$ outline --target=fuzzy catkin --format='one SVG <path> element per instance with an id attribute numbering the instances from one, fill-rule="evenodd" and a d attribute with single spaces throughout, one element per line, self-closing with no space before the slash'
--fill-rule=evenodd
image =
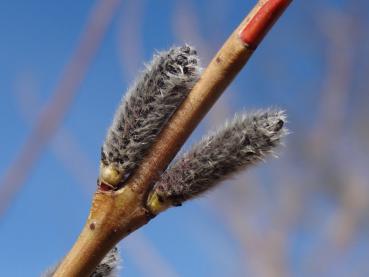
<path id="1" fill-rule="evenodd" d="M 118 268 L 121 261 L 121 260 L 117 246 L 112 249 L 108 253 L 96 268 L 90 276 L 91 277 L 117 277 L 118 275 Z M 52 277 L 56 270 L 57 266 L 56 266 L 47 270 L 42 276 L 43 277 Z"/>
<path id="2" fill-rule="evenodd" d="M 151 145 L 163 126 L 178 107 L 183 101 L 198 79 L 201 71 L 196 50 L 190 46 L 186 45 L 182 47 L 175 47 L 165 52 L 160 52 L 155 55 L 152 62 L 146 66 L 146 68 L 131 87 L 118 108 L 102 148 L 101 157 L 102 162 L 106 165 L 111 164 L 121 173 L 128 174 L 137 166 L 142 159 L 146 151 Z"/>
<path id="3" fill-rule="evenodd" d="M 266 110 L 248 114 L 236 115 L 234 119 L 217 132 L 206 137 L 196 145 L 188 152 L 183 155 L 172 164 L 162 175 L 154 187 L 154 191 L 162 201 L 169 201 L 174 205 L 181 205 L 181 203 L 198 195 L 212 188 L 218 183 L 238 171 L 263 160 L 267 153 L 272 153 L 274 148 L 280 144 L 280 140 L 287 132 L 283 127 L 286 117 L 283 111 L 277 110 Z"/>
<path id="4" fill-rule="evenodd" d="M 118 272 L 118 267 L 120 263 L 120 258 L 119 254 L 118 249 L 117 247 L 114 247 L 104 258 L 91 275 L 91 277 L 117 277 L 118 275 L 117 270 Z"/>

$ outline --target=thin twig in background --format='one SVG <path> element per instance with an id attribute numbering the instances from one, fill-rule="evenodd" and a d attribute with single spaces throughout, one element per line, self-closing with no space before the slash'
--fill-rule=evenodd
<path id="1" fill-rule="evenodd" d="M 40 156 L 46 145 L 61 123 L 64 117 L 66 112 L 73 100 L 101 43 L 105 33 L 113 17 L 121 0 L 106 0 L 104 1 L 97 1 L 87 21 L 85 29 L 82 33 L 77 46 L 59 81 L 56 86 L 49 102 L 39 116 L 35 124 L 15 160 L 10 166 L 0 181 L 0 216 L 4 213 L 6 209 L 11 202 L 13 197 L 23 184 L 32 167 Z"/>
<path id="2" fill-rule="evenodd" d="M 135 74 L 141 65 L 141 62 L 143 58 L 143 40 L 142 33 L 143 15 L 145 11 L 146 4 L 141 0 L 134 1 L 127 1 L 124 3 L 122 15 L 119 19 L 118 44 L 117 42 L 119 60 L 126 78 L 125 79 L 129 81 L 133 79 Z"/>
<path id="3" fill-rule="evenodd" d="M 173 34 L 181 41 L 195 45 L 197 49 L 201 55 L 201 60 L 206 63 L 209 63 L 212 57 L 212 53 L 216 50 L 214 45 L 209 45 L 205 39 L 201 36 L 200 32 L 200 28 L 199 21 L 196 15 L 195 10 L 192 5 L 190 1 L 181 1 L 176 3 L 175 10 L 173 14 L 172 21 Z"/>
<path id="4" fill-rule="evenodd" d="M 317 21 L 317 30 L 324 30 L 323 37 L 327 40 L 325 54 L 326 72 L 322 73 L 323 86 L 317 95 L 321 96 L 314 100 L 318 105 L 317 121 L 313 129 L 308 131 L 309 137 L 297 139 L 300 147 L 295 147 L 294 152 L 299 154 L 299 159 L 305 164 L 300 175 L 309 176 L 306 181 L 300 179 L 299 183 L 307 188 L 304 199 L 305 212 L 300 216 L 310 219 L 305 223 L 306 232 L 313 234 L 315 240 L 319 240 L 305 254 L 302 271 L 310 275 L 326 275 L 337 269 L 336 262 L 340 263 L 343 268 L 342 259 L 346 260 L 346 256 L 351 252 L 359 238 L 363 219 L 367 214 L 367 199 L 363 199 L 361 195 L 367 195 L 367 179 L 361 168 L 360 164 L 366 164 L 363 153 L 356 153 L 354 143 L 347 143 L 357 139 L 357 133 L 351 131 L 347 122 L 356 109 L 349 110 L 357 81 L 354 73 L 358 70 L 356 57 L 363 57 L 360 48 L 364 36 L 358 32 L 365 23 L 356 15 L 352 14 L 351 9 L 357 4 L 351 3 L 343 11 L 333 10 L 321 7 L 317 9 L 322 11 Z M 329 208 L 311 206 L 311 201 L 316 201 L 317 198 L 324 198 Z M 351 162 L 347 163 L 346 157 L 350 157 Z M 355 122 L 361 118 L 356 116 Z"/>
<path id="5" fill-rule="evenodd" d="M 329 185 L 336 196 L 338 201 L 342 201 L 336 211 L 329 216 L 322 231 L 325 244 L 319 244 L 314 251 L 321 255 L 313 257 L 307 263 L 306 267 L 310 269 L 313 274 L 328 274 L 324 272 L 331 267 L 334 261 L 344 254 L 355 236 L 356 225 L 360 219 L 361 211 L 357 208 L 362 206 L 358 198 L 354 201 L 353 194 L 360 195 L 362 189 L 360 184 L 363 183 L 362 176 L 356 174 L 356 178 L 352 178 L 352 171 L 355 166 L 350 167 L 339 162 L 342 154 L 335 150 L 340 141 L 347 133 L 345 119 L 348 115 L 346 111 L 346 107 L 349 97 L 353 79 L 353 74 L 355 46 L 359 43 L 357 29 L 360 25 L 355 17 L 348 14 L 336 11 L 324 10 L 318 19 L 318 23 L 327 41 L 326 58 L 327 67 L 319 101 L 318 120 L 309 141 L 309 158 L 322 179 L 327 178 L 330 174 L 334 175 L 336 180 L 332 180 Z M 351 200 L 358 205 L 347 205 L 347 197 Z M 336 172 L 332 173 L 332 168 L 342 168 Z M 337 140 L 335 144 L 331 144 L 333 138 Z M 357 181 L 354 183 L 346 181 L 351 179 Z"/>
<path id="6" fill-rule="evenodd" d="M 87 156 L 83 151 L 80 144 L 77 139 L 70 130 L 60 127 L 50 142 L 51 150 L 55 156 L 63 165 L 70 175 L 74 177 L 77 183 L 83 187 L 84 192 L 91 194 L 93 192 L 94 188 L 90 185 L 95 179 L 93 172 L 96 172 L 96 166 Z M 41 99 L 37 93 L 37 91 L 30 86 L 30 81 L 26 78 L 21 77 L 17 79 L 19 85 L 14 94 L 17 102 L 20 115 L 22 116 L 26 124 L 32 125 L 37 117 L 37 112 L 41 109 L 42 105 Z"/>
<path id="7" fill-rule="evenodd" d="M 353 78 L 354 54 L 352 50 L 358 42 L 358 37 L 355 31 L 358 25 L 353 17 L 342 13 L 331 11 L 325 11 L 319 18 L 318 23 L 327 42 L 326 51 L 325 50 L 327 61 L 326 76 L 322 85 L 318 114 L 319 121 L 316 122 L 315 130 L 311 132 L 315 136 L 311 139 L 313 144 L 311 148 L 313 152 L 318 158 L 315 160 L 319 161 L 322 151 L 330 151 L 330 137 L 334 135 L 338 137 L 344 127 L 345 112 L 351 84 Z"/>

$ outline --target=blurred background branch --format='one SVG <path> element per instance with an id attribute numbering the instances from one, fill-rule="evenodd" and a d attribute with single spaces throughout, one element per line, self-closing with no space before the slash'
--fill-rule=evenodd
<path id="1" fill-rule="evenodd" d="M 37 160 L 48 142 L 62 121 L 68 108 L 73 100 L 84 77 L 104 37 L 106 31 L 119 4 L 120 0 L 108 0 L 106 1 L 98 1 L 96 5 L 93 9 L 79 40 L 75 50 L 63 71 L 59 81 L 55 87 L 54 92 L 46 105 L 35 122 L 31 131 L 13 162 L 5 173 L 0 181 L 0 216 L 4 213 L 11 200 L 25 180 L 34 164 Z"/>

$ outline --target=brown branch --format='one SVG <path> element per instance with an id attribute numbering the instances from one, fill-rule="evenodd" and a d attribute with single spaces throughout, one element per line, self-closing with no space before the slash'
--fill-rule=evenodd
<path id="1" fill-rule="evenodd" d="M 160 134 L 157 140 L 139 167 L 123 188 L 116 191 L 97 191 L 94 197 L 92 207 L 85 226 L 77 241 L 69 253 L 59 266 L 54 276 L 88 276 L 112 247 L 123 238 L 146 223 L 155 216 L 156 212 L 152 213 L 146 206 L 147 196 L 154 180 L 158 177 L 158 173 L 164 170 L 200 121 L 251 56 L 254 50 L 283 11 L 292 0 L 268 0 L 260 1 L 232 34 L 210 63 L 200 79 Z"/>

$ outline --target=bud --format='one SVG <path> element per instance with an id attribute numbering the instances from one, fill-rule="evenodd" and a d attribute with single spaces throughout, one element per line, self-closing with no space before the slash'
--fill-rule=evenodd
<path id="1" fill-rule="evenodd" d="M 184 154 L 178 159 L 163 173 L 159 180 L 155 185 L 149 197 L 148 206 L 153 213 L 156 214 L 172 205 L 175 206 L 181 205 L 185 201 L 194 198 L 216 186 L 221 181 L 235 173 L 256 163 L 264 159 L 266 155 L 272 153 L 276 146 L 280 144 L 281 138 L 288 132 L 283 128 L 286 118 L 284 112 L 277 110 L 266 110 L 248 114 L 236 115 L 234 119 L 217 132 L 211 134 L 203 139 L 188 152 Z"/>
<path id="2" fill-rule="evenodd" d="M 101 156 L 100 179 L 110 187 L 115 187 L 130 174 L 137 166 L 143 158 L 147 150 L 151 145 L 165 124 L 185 98 L 198 79 L 200 74 L 199 60 L 196 51 L 190 46 L 186 45 L 182 47 L 175 47 L 165 52 L 160 52 L 155 55 L 152 61 L 141 74 L 129 90 L 118 108 L 102 148 Z"/>

